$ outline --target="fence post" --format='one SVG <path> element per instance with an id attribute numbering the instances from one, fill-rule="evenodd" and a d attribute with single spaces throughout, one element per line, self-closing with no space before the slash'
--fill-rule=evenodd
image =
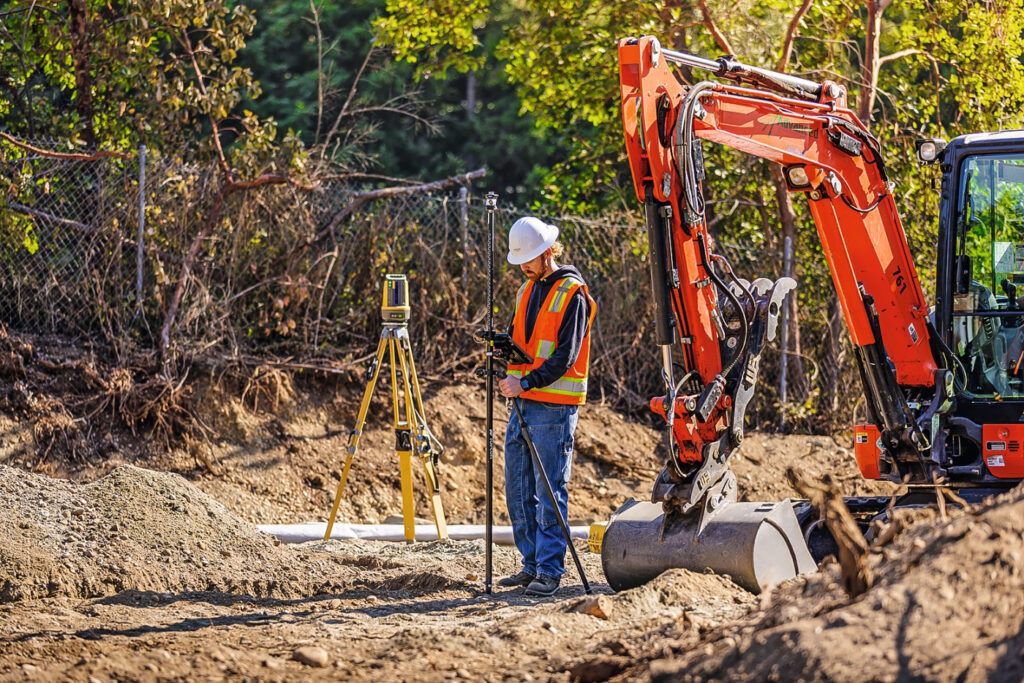
<path id="1" fill-rule="evenodd" d="M 136 279 L 136 298 L 137 314 L 141 313 L 143 306 L 143 275 L 144 253 L 145 210 L 146 192 L 146 145 L 140 145 L 139 150 L 139 196 L 138 207 L 139 211 L 138 224 L 136 264 L 137 268 Z"/>
<path id="2" fill-rule="evenodd" d="M 463 297 L 468 290 L 469 236 L 468 225 L 468 210 L 469 192 L 467 187 L 461 186 L 459 192 L 459 219 L 462 232 L 462 287 Z M 469 308 L 467 305 L 466 315 L 470 315 Z"/>
<path id="3" fill-rule="evenodd" d="M 791 302 L 788 296 L 782 308 L 780 339 L 780 346 L 781 352 L 779 395 L 780 403 L 780 429 L 785 430 L 785 407 L 787 400 L 787 377 L 788 355 L 788 319 Z M 792 278 L 792 237 L 785 236 L 783 246 L 784 256 L 783 265 L 783 276 Z"/>

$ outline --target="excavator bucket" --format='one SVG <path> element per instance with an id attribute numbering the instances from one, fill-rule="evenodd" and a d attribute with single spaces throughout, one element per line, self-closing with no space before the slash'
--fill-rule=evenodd
<path id="1" fill-rule="evenodd" d="M 613 514 L 603 535 L 601 551 L 603 570 L 609 585 L 617 591 L 639 586 L 671 568 L 682 568 L 700 572 L 710 570 L 718 574 L 727 574 L 738 584 L 757 594 L 767 586 L 816 570 L 816 565 L 807 547 L 791 503 L 787 500 L 776 503 L 732 502 L 723 505 L 709 514 L 666 513 L 663 504 L 637 501 L 631 499 Z"/>

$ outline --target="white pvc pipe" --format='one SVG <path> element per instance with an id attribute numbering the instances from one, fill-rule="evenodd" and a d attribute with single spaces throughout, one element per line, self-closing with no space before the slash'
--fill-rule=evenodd
<path id="1" fill-rule="evenodd" d="M 403 524 L 336 524 L 332 528 L 331 539 L 349 540 L 354 539 L 393 541 L 406 541 Z M 326 528 L 326 522 L 308 522 L 299 524 L 257 525 L 261 532 L 274 536 L 284 543 L 299 543 L 324 539 Z M 485 535 L 485 525 L 451 525 L 447 527 L 449 538 L 455 540 L 468 540 L 483 539 Z M 495 543 L 503 545 L 513 545 L 512 526 L 492 526 L 492 538 Z M 438 539 L 436 527 L 432 524 L 415 525 L 415 541 L 429 541 Z M 570 527 L 571 538 L 587 539 L 589 535 L 589 527 L 583 526 Z"/>

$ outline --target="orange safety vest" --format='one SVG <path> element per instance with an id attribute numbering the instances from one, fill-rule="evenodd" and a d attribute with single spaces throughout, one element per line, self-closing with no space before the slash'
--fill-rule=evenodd
<path id="1" fill-rule="evenodd" d="M 596 312 L 596 303 L 589 294 L 587 286 L 577 278 L 568 276 L 556 282 L 551 288 L 538 313 L 530 339 L 526 340 L 526 309 L 534 284 L 532 280 L 526 281 L 518 291 L 512 334 L 513 341 L 526 351 L 534 361 L 528 364 L 509 364 L 507 375 L 520 378 L 537 368 L 552 355 L 557 345 L 558 333 L 564 310 L 578 289 L 582 291 L 589 305 L 588 321 L 578 357 L 564 375 L 549 385 L 530 389 L 521 394 L 523 398 L 550 403 L 570 405 L 582 405 L 586 402 L 590 347 L 590 331 Z"/>

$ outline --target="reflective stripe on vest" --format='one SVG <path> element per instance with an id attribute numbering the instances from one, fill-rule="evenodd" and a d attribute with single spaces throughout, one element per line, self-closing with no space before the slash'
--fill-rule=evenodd
<path id="1" fill-rule="evenodd" d="M 508 372 L 510 376 L 521 378 L 538 367 L 553 354 L 557 344 L 557 337 L 566 305 L 578 289 L 583 292 L 589 306 L 588 323 L 577 359 L 564 375 L 547 386 L 528 390 L 520 396 L 529 399 L 559 404 L 582 405 L 586 398 L 589 366 L 590 330 L 596 311 L 596 303 L 590 296 L 587 287 L 581 280 L 571 276 L 562 279 L 553 285 L 539 310 L 530 339 L 525 338 L 526 310 L 534 283 L 528 280 L 517 292 L 516 312 L 513 323 L 513 340 L 528 352 L 534 361 L 529 364 L 509 365 Z"/>

